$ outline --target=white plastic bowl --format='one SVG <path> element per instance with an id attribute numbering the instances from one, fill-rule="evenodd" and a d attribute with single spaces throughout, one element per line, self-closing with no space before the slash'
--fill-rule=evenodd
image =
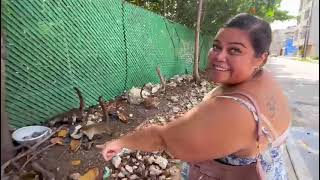
<path id="1" fill-rule="evenodd" d="M 21 144 L 27 144 L 29 145 L 34 144 L 40 141 L 44 138 L 50 134 L 51 134 L 52 130 L 50 128 L 43 126 L 27 126 L 18 129 L 12 133 L 12 138 L 16 141 Z M 37 136 L 33 137 L 30 137 L 35 133 L 41 133 L 42 131 L 43 133 Z"/>

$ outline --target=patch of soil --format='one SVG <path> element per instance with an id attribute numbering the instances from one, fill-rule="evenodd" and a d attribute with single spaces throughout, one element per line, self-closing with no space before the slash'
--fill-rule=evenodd
<path id="1" fill-rule="evenodd" d="M 112 161 L 106 162 L 100 153 L 102 151 L 94 146 L 109 141 L 129 132 L 134 131 L 137 127 L 149 124 L 165 124 L 180 116 L 201 101 L 205 94 L 211 90 L 214 86 L 203 79 L 201 85 L 197 85 L 191 80 L 190 76 L 177 76 L 168 82 L 176 83 L 176 86 L 166 86 L 166 93 L 158 92 L 154 94 L 160 99 L 160 103 L 156 109 L 146 109 L 142 104 L 136 105 L 129 104 L 128 101 L 120 96 L 112 103 L 116 104 L 110 110 L 110 112 L 120 111 L 128 119 L 128 123 L 123 123 L 118 120 L 111 120 L 111 126 L 114 135 L 110 136 L 106 134 L 97 135 L 90 141 L 86 138 L 81 138 L 82 144 L 77 152 L 72 152 L 69 148 L 70 137 L 65 139 L 67 145 L 55 145 L 40 155 L 34 160 L 47 170 L 55 174 L 57 179 L 61 180 L 66 179 L 73 173 L 79 173 L 82 175 L 91 168 L 96 167 L 102 172 L 106 166 L 113 170 L 113 172 L 117 172 L 111 162 Z M 101 107 L 98 105 L 94 107 L 95 114 L 92 121 L 102 118 L 102 112 Z M 75 160 L 79 160 L 81 161 L 79 165 L 72 165 L 71 162 Z M 89 142 L 93 143 L 90 149 L 85 148 Z M 40 148 L 50 144 L 50 141 L 43 143 Z M 173 96 L 178 98 L 178 101 L 173 101 Z M 31 169 L 29 164 L 26 169 Z M 202 79 L 205 77 L 202 74 Z M 172 159 L 168 158 L 169 162 Z"/>

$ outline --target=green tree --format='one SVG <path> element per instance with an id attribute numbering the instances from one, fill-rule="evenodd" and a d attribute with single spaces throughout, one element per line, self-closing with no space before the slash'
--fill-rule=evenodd
<path id="1" fill-rule="evenodd" d="M 237 14 L 242 12 L 246 12 L 250 14 L 256 15 L 264 19 L 269 22 L 273 22 L 275 20 L 286 20 L 296 18 L 287 14 L 289 13 L 286 11 L 279 10 L 281 0 L 204 0 L 204 3 L 202 11 L 201 24 L 201 32 L 207 34 L 214 35 L 217 31 L 228 19 Z M 169 19 L 178 23 L 180 23 L 194 29 L 196 28 L 197 16 L 197 7 L 198 0 L 127 0 L 127 1 L 144 8 L 164 16 Z"/>

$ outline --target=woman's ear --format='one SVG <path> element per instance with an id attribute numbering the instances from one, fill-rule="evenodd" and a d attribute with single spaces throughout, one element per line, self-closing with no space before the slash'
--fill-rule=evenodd
<path id="1" fill-rule="evenodd" d="M 265 52 L 263 53 L 262 53 L 258 59 L 259 65 L 260 69 L 261 68 L 266 64 L 269 54 L 269 52 Z"/>

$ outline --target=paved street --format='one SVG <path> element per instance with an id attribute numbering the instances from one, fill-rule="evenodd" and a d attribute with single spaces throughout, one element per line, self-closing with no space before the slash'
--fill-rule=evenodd
<path id="1" fill-rule="evenodd" d="M 271 71 L 275 76 L 282 86 L 285 91 L 285 94 L 288 96 L 290 105 L 292 109 L 293 115 L 293 126 L 299 126 L 311 128 L 319 132 L 319 64 L 308 63 L 304 62 L 296 61 L 288 59 L 281 57 L 271 58 L 267 65 L 267 69 Z"/>
<path id="2" fill-rule="evenodd" d="M 290 132 L 290 137 L 287 142 L 287 151 L 291 160 L 292 168 L 298 179 L 319 179 L 319 170 L 318 172 L 319 164 L 319 64 L 296 61 L 282 57 L 277 57 L 275 58 L 271 58 L 267 65 L 267 69 L 272 72 L 280 83 L 288 97 L 293 116 L 293 126 Z"/>

